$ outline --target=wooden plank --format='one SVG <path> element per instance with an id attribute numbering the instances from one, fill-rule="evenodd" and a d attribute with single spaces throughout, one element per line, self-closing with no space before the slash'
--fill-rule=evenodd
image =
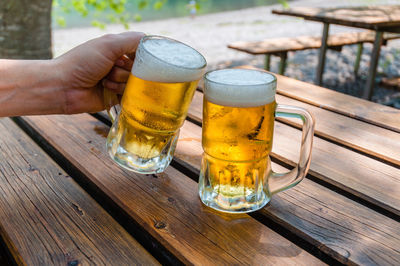
<path id="1" fill-rule="evenodd" d="M 300 37 L 284 38 L 272 38 L 254 42 L 236 42 L 228 45 L 228 47 L 234 49 L 256 55 L 259 54 L 265 54 L 289 51 L 295 51 L 320 48 L 321 46 L 321 37 L 317 36 L 298 36 Z M 365 31 L 363 32 L 352 32 L 333 34 L 328 37 L 328 47 L 340 47 L 344 45 L 350 45 L 368 42 L 373 43 L 375 39 L 375 32 L 371 31 Z M 384 34 L 384 40 L 390 40 L 400 38 L 400 35 L 394 34 Z"/>
<path id="2" fill-rule="evenodd" d="M 400 110 L 390 107 L 378 104 L 362 99 L 341 93 L 311 84 L 305 82 L 299 81 L 280 75 L 276 74 L 278 81 L 277 92 L 282 95 L 328 110 L 344 115 L 391 130 L 400 133 Z"/>
<path id="3" fill-rule="evenodd" d="M 271 203 L 257 214 L 268 220 L 271 219 L 289 230 L 325 253 L 346 264 L 377 265 L 398 265 L 400 261 L 400 223 L 393 220 L 320 185 L 305 178 L 299 185 L 287 191 L 274 195 Z M 178 143 L 175 155 L 178 159 L 185 162 L 198 172 L 200 168 L 202 151 L 201 144 L 201 128 L 192 123 L 186 122 L 181 131 L 181 137 Z M 285 168 L 273 163 L 272 168 L 278 172 L 288 172 Z"/>
<path id="4" fill-rule="evenodd" d="M 361 198 L 371 203 L 396 214 L 400 216 L 400 167 L 391 166 L 366 156 L 339 146 L 319 138 L 314 138 L 313 154 L 310 167 L 310 173 L 316 177 L 332 184 Z M 299 149 L 293 147 L 300 147 L 300 132 L 296 129 L 279 122 L 275 124 L 273 156 L 286 164 L 294 165 L 298 160 Z M 202 97 L 201 93 L 196 92 L 194 99 L 189 109 L 188 116 L 194 120 L 200 122 L 202 118 Z M 369 141 L 373 142 L 375 140 L 359 136 L 360 140 L 358 143 Z M 337 124 L 333 120 L 331 124 Z M 361 127 L 359 132 L 363 132 Z"/>
<path id="5" fill-rule="evenodd" d="M 386 129 L 357 120 L 302 102 L 277 94 L 276 99 L 278 103 L 283 104 L 299 106 L 308 110 L 312 113 L 316 120 L 315 131 L 315 135 L 350 148 L 375 157 L 379 159 L 393 164 L 400 165 L 400 134 Z M 189 117 L 201 124 L 202 110 L 202 93 L 196 92 L 194 96 L 192 104 L 190 107 Z M 295 119 L 291 120 L 278 118 L 278 120 L 297 127 L 301 129 L 300 121 Z"/>
<path id="6" fill-rule="evenodd" d="M 400 90 L 400 77 L 395 77 L 393 78 L 383 78 L 381 81 L 381 85 L 382 85 L 389 88 L 394 89 Z"/>
<path id="7" fill-rule="evenodd" d="M 277 78 L 277 93 L 299 101 L 311 104 L 320 108 L 328 110 L 362 121 L 400 133 L 400 109 L 390 107 L 378 104 L 362 99 L 341 93 L 318 86 L 273 73 Z M 245 68 L 261 70 L 261 69 L 250 66 L 241 66 Z"/>
<path id="8" fill-rule="evenodd" d="M 374 159 L 339 146 L 316 137 L 314 139 L 313 153 L 310 168 L 310 174 L 320 179 L 330 183 L 369 202 L 400 216 L 400 168 L 383 163 Z M 298 161 L 298 156 L 299 152 L 293 148 L 300 145 L 300 132 L 292 127 L 280 123 L 276 123 L 275 143 L 273 151 L 275 156 L 283 162 L 293 165 Z"/>
<path id="9" fill-rule="evenodd" d="M 110 160 L 104 149 L 105 136 L 109 129 L 103 123 L 88 115 L 83 115 L 65 116 L 30 117 L 24 118 L 34 129 L 86 176 L 88 180 L 102 191 L 125 212 L 185 264 L 278 264 L 282 265 L 293 264 L 322 264 L 320 261 L 270 229 L 247 215 L 233 217 L 228 215 L 216 214 L 203 206 L 198 196 L 197 184 L 186 176 L 170 166 L 163 174 L 144 176 L 123 170 Z"/>
<path id="10" fill-rule="evenodd" d="M 350 148 L 375 157 L 381 160 L 400 166 L 400 134 L 396 132 L 389 130 L 341 115 L 306 103 L 300 102 L 290 98 L 281 95 L 277 95 L 276 99 L 278 103 L 283 104 L 299 106 L 308 110 L 311 112 L 317 121 L 315 135 L 320 136 L 331 141 L 335 142 Z M 293 120 L 282 119 L 279 121 L 284 121 L 299 128 L 302 126 L 298 120 L 293 119 Z"/>
<path id="11" fill-rule="evenodd" d="M 3 118 L 0 122 L 0 218 L 0 232 L 16 262 L 22 265 L 50 265 L 127 264 L 145 264 L 154 265 L 159 263 L 84 191 L 60 168 L 21 130 L 11 120 Z"/>
<path id="12" fill-rule="evenodd" d="M 278 10 L 273 10 L 272 13 L 280 15 L 285 15 L 301 17 L 305 19 L 347 26 L 378 30 L 396 28 L 400 25 L 400 5 L 382 5 L 380 6 L 367 6 L 320 8 L 316 7 L 300 7 Z"/>

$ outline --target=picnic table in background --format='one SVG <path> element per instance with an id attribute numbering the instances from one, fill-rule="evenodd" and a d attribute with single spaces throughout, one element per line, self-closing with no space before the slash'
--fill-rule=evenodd
<path id="1" fill-rule="evenodd" d="M 400 110 L 380 105 L 286 77 L 278 75 L 277 103 L 303 106 L 316 117 L 316 127 L 313 152 L 309 174 L 298 186 L 274 196 L 266 208 L 254 213 L 234 216 L 218 213 L 202 205 L 198 195 L 197 184 L 202 152 L 201 143 L 202 91 L 196 92 L 180 137 L 173 163 L 162 174 L 142 175 L 124 170 L 113 163 L 106 152 L 105 143 L 110 124 L 105 114 L 91 114 L 39 116 L 0 119 L 0 233 L 7 252 L 11 254 L 16 262 L 36 265 L 121 264 L 239 264 L 314 265 L 343 263 L 350 264 L 400 265 Z M 294 166 L 299 152 L 296 148 L 301 138 L 300 121 L 280 119 L 276 122 L 272 158 L 274 170 L 282 172 Z"/>
<path id="2" fill-rule="evenodd" d="M 375 82 L 376 71 L 378 63 L 380 51 L 383 40 L 383 32 L 400 33 L 400 5 L 381 5 L 379 6 L 359 6 L 326 8 L 310 7 L 300 7 L 278 10 L 273 10 L 272 13 L 280 15 L 286 15 L 300 17 L 309 20 L 323 23 L 323 28 L 321 40 L 321 45 L 316 76 L 316 84 L 321 85 L 323 81 L 323 73 L 327 48 L 327 42 L 329 34 L 329 28 L 330 24 L 334 24 L 351 27 L 372 30 L 376 32 L 370 62 L 369 71 L 365 88 L 362 97 L 366 99 L 371 99 Z"/>

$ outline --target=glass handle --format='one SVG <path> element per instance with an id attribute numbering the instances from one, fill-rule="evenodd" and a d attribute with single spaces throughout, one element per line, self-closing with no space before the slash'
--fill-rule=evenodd
<path id="1" fill-rule="evenodd" d="M 114 123 L 119 112 L 120 111 L 119 100 L 116 94 L 112 92 L 105 88 L 103 90 L 104 104 L 106 108 L 106 110 L 110 118 L 112 123 Z"/>
<path id="2" fill-rule="evenodd" d="M 278 104 L 275 113 L 275 117 L 285 117 L 298 118 L 303 121 L 301 146 L 299 162 L 290 172 L 286 173 L 276 173 L 271 171 L 268 180 L 269 188 L 272 195 L 290 188 L 298 184 L 306 175 L 308 171 L 310 164 L 311 155 L 315 121 L 312 115 L 306 110 L 302 108 L 293 106 L 286 105 L 282 105 Z"/>

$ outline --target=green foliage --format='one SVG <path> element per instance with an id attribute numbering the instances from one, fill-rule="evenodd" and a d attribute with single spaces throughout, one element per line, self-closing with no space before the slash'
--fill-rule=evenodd
<path id="1" fill-rule="evenodd" d="M 139 10 L 141 10 L 147 7 L 148 5 L 148 1 L 144 0 L 140 0 L 142 1 L 139 1 L 138 6 Z"/>
<path id="2" fill-rule="evenodd" d="M 142 20 L 142 16 L 139 14 L 135 14 L 134 17 L 135 21 L 141 21 Z"/>
<path id="3" fill-rule="evenodd" d="M 97 27 L 101 29 L 105 29 L 105 24 L 97 20 L 94 20 L 91 22 L 92 26 Z"/>
<path id="4" fill-rule="evenodd" d="M 66 25 L 66 21 L 64 17 L 62 17 L 58 16 L 57 18 L 56 16 L 56 20 L 57 24 L 61 26 L 61 27 L 65 27 Z"/>
<path id="5" fill-rule="evenodd" d="M 287 0 L 278 0 L 278 1 L 283 7 L 285 9 L 289 8 L 289 5 Z"/>
<path id="6" fill-rule="evenodd" d="M 121 24 L 128 28 L 130 22 L 139 21 L 143 18 L 148 19 L 155 19 L 171 17 L 185 16 L 189 16 L 189 0 L 53 0 L 53 13 L 54 21 L 57 25 L 62 27 L 69 26 L 81 26 L 83 21 L 86 26 L 90 23 L 92 25 L 103 29 L 108 23 Z M 215 12 L 238 9 L 253 6 L 259 6 L 280 3 L 284 8 L 288 8 L 288 0 L 200 0 L 196 0 L 196 7 L 198 15 Z M 161 9 L 161 12 L 153 12 Z"/>
<path id="7" fill-rule="evenodd" d="M 159 1 L 156 1 L 153 5 L 153 9 L 158 10 L 160 10 L 167 1 L 168 0 L 163 0 Z"/>
<path id="8" fill-rule="evenodd" d="M 137 6 L 138 10 L 142 10 L 146 8 L 150 5 L 151 0 L 80 0 L 53 0 L 53 5 L 61 7 L 62 11 L 65 13 L 73 12 L 74 11 L 78 13 L 83 17 L 87 17 L 89 14 L 95 18 L 91 23 L 94 26 L 104 29 L 107 23 L 118 23 L 123 25 L 128 30 L 130 21 L 139 21 L 142 19 L 140 14 L 132 14 L 127 12 L 127 4 L 133 4 Z M 168 0 L 161 0 L 154 2 L 153 7 L 154 10 L 160 10 L 167 1 Z M 56 16 L 56 21 L 59 26 L 64 27 L 66 26 L 66 21 L 64 17 L 60 16 Z"/>

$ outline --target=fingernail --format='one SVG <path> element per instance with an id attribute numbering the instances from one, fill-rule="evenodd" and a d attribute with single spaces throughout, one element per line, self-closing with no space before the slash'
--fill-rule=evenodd
<path id="1" fill-rule="evenodd" d="M 124 61 L 119 59 L 119 61 L 118 59 L 115 63 L 115 65 L 122 67 L 126 64 L 125 63 Z"/>

